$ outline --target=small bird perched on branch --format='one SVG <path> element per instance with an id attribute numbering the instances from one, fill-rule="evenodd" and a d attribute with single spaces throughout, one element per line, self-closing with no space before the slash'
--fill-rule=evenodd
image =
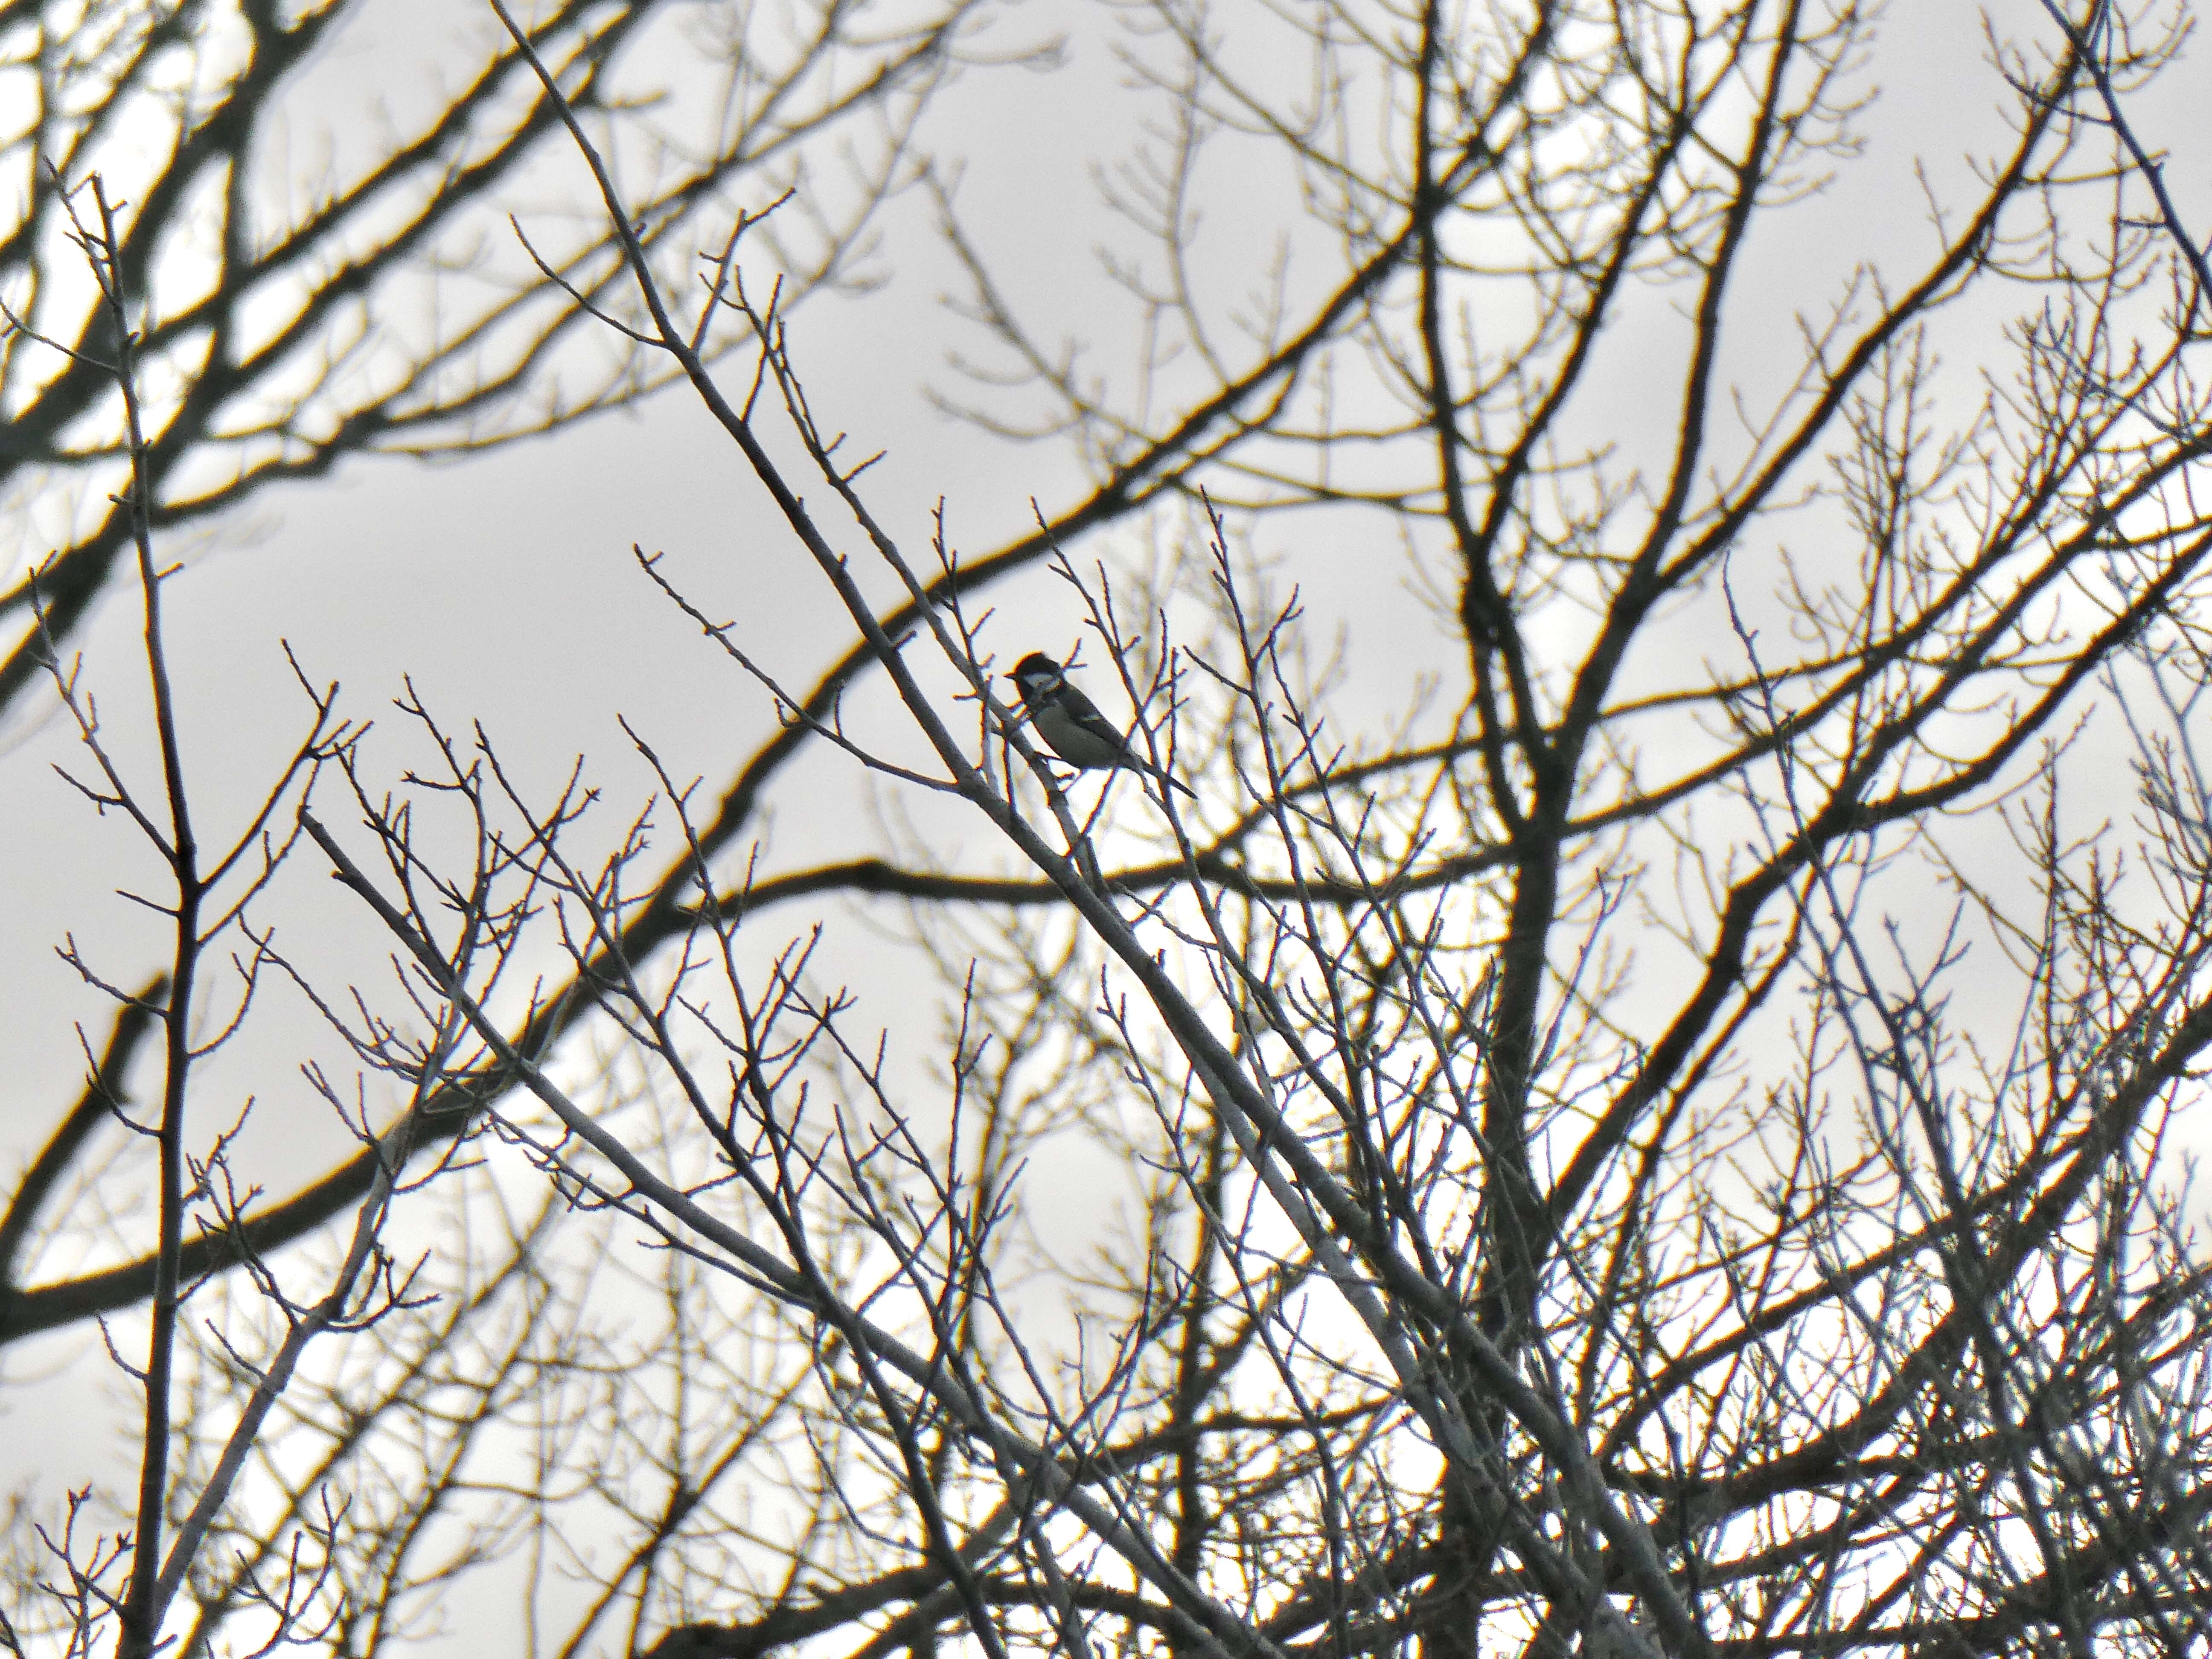
<path id="1" fill-rule="evenodd" d="M 1081 770 L 1125 768 L 1146 773 L 1194 799 L 1195 792 L 1155 765 L 1133 748 L 1127 734 L 1112 725 L 1085 695 L 1068 683 L 1063 667 L 1039 652 L 1024 657 L 1007 678 L 1016 684 L 1030 723 L 1049 748 L 1061 759 Z"/>

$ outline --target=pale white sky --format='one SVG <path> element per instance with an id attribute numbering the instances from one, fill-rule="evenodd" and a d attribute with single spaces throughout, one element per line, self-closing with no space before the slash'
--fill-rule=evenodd
<path id="1" fill-rule="evenodd" d="M 711 797 L 774 725 L 769 706 L 636 570 L 630 546 L 666 551 L 671 574 L 796 686 L 809 686 L 849 633 L 821 578 L 791 550 L 734 451 L 686 395 L 456 465 L 362 460 L 327 480 L 270 491 L 199 544 L 169 549 L 192 564 L 167 590 L 169 634 L 206 839 L 213 842 L 300 729 L 303 708 L 279 647 L 288 640 L 312 676 L 343 682 L 345 714 L 378 720 L 377 753 L 396 775 L 410 743 L 389 701 L 412 683 L 456 730 L 479 720 L 523 775 L 549 787 L 580 752 L 608 795 L 605 833 L 624 825 L 651 783 L 616 722 L 622 715 Z M 936 413 L 922 394 L 975 335 L 938 304 L 957 280 L 916 191 L 887 214 L 879 263 L 894 280 L 876 295 L 814 301 L 793 322 L 793 348 L 824 423 L 888 454 L 866 481 L 878 517 L 921 555 L 938 499 L 960 544 L 982 553 L 1078 496 L 1081 475 L 1062 451 L 1003 442 Z M 978 70 L 948 94 L 927 128 L 935 150 L 963 161 L 960 201 L 1011 294 L 1046 335 L 1087 337 L 1105 365 L 1133 336 L 1127 304 L 1100 276 L 1096 249 L 1123 230 L 1098 208 L 1091 175 L 1136 136 L 1110 20 L 1073 0 L 1026 0 L 998 25 L 1007 41 L 1066 32 L 1070 61 L 1055 74 Z M 27 1158 L 79 1084 L 78 1021 L 100 1042 L 108 1010 L 52 953 L 66 934 L 127 983 L 162 959 L 155 921 L 113 894 L 155 874 L 122 817 L 97 818 L 52 770 L 82 763 L 69 728 L 41 698 L 0 729 L 0 1045 L 9 1103 L 0 1117 L 0 1170 Z M 1853 261 L 1923 250 L 1929 235 L 1911 168 L 1955 182 L 1962 154 L 1992 144 L 2003 92 L 1981 57 L 1976 9 L 1947 0 L 1897 0 L 1872 77 L 1883 88 L 1863 161 L 1754 243 L 1749 275 L 1771 295 L 1774 324 L 1822 301 Z M 1406 590 L 1399 550 L 1349 514 L 1278 520 L 1260 538 L 1324 628 L 1342 627 L 1349 654 L 1338 721 L 1379 731 L 1426 672 L 1457 684 L 1464 655 Z M 49 1496 L 114 1464 L 116 1409 L 96 1332 L 79 1329 L 11 1350 L 0 1374 L 0 1489 L 34 1474 Z M 293 1069 L 303 1053 L 336 1058 L 331 1041 L 279 990 L 249 1035 L 213 1064 L 201 1090 L 209 1121 L 259 1100 L 240 1159 L 274 1190 L 326 1164 L 344 1146 Z M 866 785 L 848 762 L 824 750 L 783 777 L 775 792 L 764 872 L 877 850 Z M 404 112 L 457 9 L 412 0 L 379 14 L 390 33 L 338 42 L 315 70 L 335 88 L 371 88 Z M 134 596 L 121 588 L 78 642 L 118 755 L 149 783 Z M 1255 286 L 1273 252 L 1270 224 L 1292 210 L 1262 175 L 1222 183 L 1200 242 L 1204 276 L 1232 295 Z M 325 963 L 380 960 L 384 948 L 313 860 L 302 860 L 267 915 Z M 2178 156 L 2171 183 L 2212 229 L 2203 128 L 2212 87 L 2201 54 L 2134 112 L 2144 132 Z M 1080 620 L 1061 583 L 1041 568 L 992 593 L 1002 656 L 1066 646 Z M 872 1018 L 926 1040 L 934 1012 L 911 997 L 912 970 L 831 912 L 854 945 L 839 958 Z M 1672 431 L 1671 410 L 1638 403 L 1638 340 L 1622 341 L 1611 410 L 1625 442 Z M 946 863 L 997 864 L 978 823 L 935 803 L 906 803 Z M 1100 1184 L 1075 1169 L 1037 1171 L 1072 1206 Z M 1662 301 L 1647 320 L 1655 361 L 1672 344 Z M 1113 562 L 1128 531 L 1072 551 Z M 2000 19 L 2039 17 L 2035 0 L 2002 0 Z M 894 730 L 879 699 L 859 697 L 854 712 Z M 804 920 L 795 908 L 767 924 L 779 938 Z"/>

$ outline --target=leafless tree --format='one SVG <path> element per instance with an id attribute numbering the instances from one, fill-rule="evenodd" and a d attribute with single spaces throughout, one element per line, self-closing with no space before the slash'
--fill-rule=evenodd
<path id="1" fill-rule="evenodd" d="M 586 854 L 587 780 L 541 799 L 434 708 L 409 704 L 423 758 L 396 785 L 330 740 L 300 831 L 394 944 L 398 991 L 317 994 L 366 1064 L 481 1160 L 441 1178 L 467 1278 L 432 1307 L 396 1292 L 340 1383 L 298 1388 L 230 1522 L 239 1560 L 193 1583 L 194 1644 L 295 1632 L 349 1653 L 406 1635 L 424 1600 L 495 1559 L 525 1563 L 533 1647 L 751 1656 L 772 1648 L 1212 1655 L 2183 1653 L 2206 1639 L 2207 1302 L 2180 1139 L 2212 1028 L 2212 810 L 2193 726 L 2204 674 L 2204 258 L 2124 112 L 2174 61 L 2186 22 L 2096 3 L 2051 21 L 2043 49 L 1991 37 L 1987 86 L 2012 96 L 2011 143 L 1931 207 L 1920 262 L 1870 261 L 1802 314 L 1778 374 L 1771 290 L 1743 275 L 1856 153 L 1874 19 L 1850 3 L 1253 7 L 1236 20 L 1302 34 L 1311 74 L 1255 76 L 1224 14 L 1154 0 L 1132 51 L 1170 112 L 1121 200 L 1156 243 L 1128 276 L 1152 341 L 1123 402 L 1031 335 L 945 194 L 981 322 L 1098 469 L 1095 496 L 981 560 L 901 540 L 805 388 L 806 337 L 748 270 L 750 221 L 733 216 L 696 283 L 665 282 L 587 125 L 568 118 L 628 270 L 621 317 L 746 459 L 854 637 L 814 687 L 786 687 L 657 554 L 639 563 L 787 723 L 715 803 L 671 775 L 605 855 Z M 1448 720 L 1351 736 L 1304 606 L 1247 549 L 1300 507 L 1384 524 L 1426 577 L 1463 655 L 1465 699 Z M 1020 648 L 980 596 L 1047 561 L 1085 605 L 1093 684 L 1121 684 L 1148 757 L 1200 787 L 1195 807 L 1139 777 L 1066 779 L 996 677 Z M 1222 134 L 1277 146 L 1345 274 L 1317 296 L 1284 276 L 1238 344 L 1192 274 L 1190 204 Z M 807 746 L 836 750 L 897 799 L 959 811 L 1003 857 L 762 871 L 745 854 L 764 789 Z M 917 1060 L 839 987 L 829 922 L 767 939 L 770 908 L 832 893 L 890 904 L 950 990 L 942 1044 Z M 1026 1198 L 1035 1164 L 1079 1138 L 1120 1158 L 1121 1227 L 1076 1261 Z M 1150 504 L 1193 551 L 1158 582 L 1076 558 L 1079 538 Z M 366 1432 L 409 1443 L 414 1470 L 341 1515 Z M 1639 425 L 1614 390 L 1622 332 L 1666 317 L 1664 392 L 1640 337 Z M 262 1212 L 211 1228 L 194 1271 L 299 1235 Z M 650 1289 L 645 1342 L 589 1311 L 613 1275 Z M 864 673 L 887 680 L 908 726 L 868 724 L 843 702 Z M 750 371 L 725 384 L 702 345 L 723 324 L 750 339 Z M 94 1620 L 85 1571 L 52 1582 L 53 1628 Z M 144 1294 L 118 1278 L 27 1325 L 41 1328 Z M 52 1559 L 109 1568 L 96 1544 L 48 1529 Z M 524 1164 L 569 1217 L 515 1202 Z M 566 977 L 519 983 L 551 947 Z"/>
<path id="2" fill-rule="evenodd" d="M 599 319 L 625 282 L 616 240 L 590 216 L 538 224 L 518 240 L 502 213 L 568 142 L 552 101 L 489 14 L 459 14 L 458 46 L 476 39 L 477 58 L 420 70 L 457 90 L 377 149 L 322 120 L 318 58 L 380 20 L 374 4 L 144 0 L 45 4 L 0 4 L 0 70 L 7 77 L 5 155 L 20 187 L 1 243 L 0 474 L 21 538 L 0 605 L 14 625 L 0 663 L 0 708 L 21 707 L 131 558 L 134 501 L 167 548 L 273 482 L 319 475 L 351 457 L 449 456 L 534 435 L 643 393 L 668 375 Z M 734 212 L 781 200 L 772 245 L 787 306 L 820 286 L 866 277 L 870 225 L 889 191 L 911 181 L 915 125 L 985 20 L 966 0 L 880 20 L 830 4 L 769 20 L 740 9 L 637 3 L 538 6 L 532 35 L 572 109 L 623 155 L 641 245 L 680 266 Z M 87 1155 L 106 1110 L 97 1089 L 67 1109 L 0 1223 L 0 1331 L 9 1339 L 142 1303 L 152 1291 L 154 1257 L 65 1284 L 27 1286 L 24 1251 L 43 1213 Z M 115 393 L 115 328 L 85 270 L 70 196 L 98 171 L 120 210 L 114 276 L 128 302 L 145 421 L 143 452 L 133 463 Z M 338 1177 L 256 1216 L 261 1241 L 292 1239 L 349 1210 L 374 1178 L 366 1157 Z M 103 1076 L 119 1078 L 156 1026 L 126 1011 L 104 1043 Z M 699 348 L 712 356 L 730 337 L 711 329 Z"/>
<path id="3" fill-rule="evenodd" d="M 0 478 L 33 530 L 0 598 L 14 634 L 0 670 L 0 708 L 40 684 L 40 630 L 32 623 L 33 568 L 50 637 L 65 644 L 128 556 L 130 520 L 110 502 L 129 466 L 114 408 L 108 328 L 71 243 L 67 194 L 98 170 L 126 211 L 118 261 L 148 386 L 149 521 L 173 537 L 279 479 L 316 476 L 362 454 L 449 455 L 536 434 L 647 390 L 656 374 L 591 315 L 620 269 L 612 239 L 589 221 L 539 226 L 535 247 L 518 245 L 504 222 L 559 129 L 555 109 L 490 19 L 459 10 L 452 46 L 477 58 L 410 61 L 404 43 L 373 38 L 379 8 L 354 0 L 13 0 L 0 8 L 0 68 L 9 87 L 3 150 L 14 188 L 0 240 L 0 298 L 31 331 L 75 349 L 63 356 L 14 331 L 0 350 Z M 642 240 L 679 261 L 732 207 L 793 193 L 777 247 L 793 294 L 868 272 L 854 264 L 884 194 L 911 175 L 914 122 L 981 21 L 969 4 L 922 5 L 893 24 L 836 5 L 797 7 L 787 21 L 655 0 L 587 5 L 562 2 L 535 8 L 532 31 L 571 104 L 624 156 Z M 362 52 L 364 31 L 389 62 L 396 93 L 442 82 L 454 90 L 412 124 L 364 96 L 363 116 L 385 109 L 377 143 L 326 118 L 331 50 Z"/>

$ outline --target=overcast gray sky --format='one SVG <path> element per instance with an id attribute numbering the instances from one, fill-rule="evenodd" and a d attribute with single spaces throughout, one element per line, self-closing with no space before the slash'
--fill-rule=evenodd
<path id="1" fill-rule="evenodd" d="M 389 704 L 406 678 L 455 729 L 479 720 L 523 775 L 549 787 L 580 753 L 608 794 L 603 830 L 617 832 L 651 785 L 616 721 L 625 717 L 680 777 L 703 777 L 710 796 L 774 726 L 769 706 L 638 571 L 630 548 L 666 552 L 672 576 L 797 685 L 810 685 L 849 631 L 817 574 L 793 551 L 732 447 L 685 392 L 454 465 L 362 459 L 325 480 L 270 490 L 208 537 L 164 550 L 190 566 L 167 589 L 169 647 L 185 702 L 184 741 L 210 841 L 301 730 L 305 710 L 280 648 L 288 641 L 311 676 L 343 682 L 343 713 L 376 719 L 392 773 L 412 742 Z M 1062 68 L 973 70 L 929 118 L 929 147 L 961 165 L 959 201 L 1007 289 L 1043 333 L 1082 337 L 1107 368 L 1134 336 L 1127 303 L 1101 276 L 1097 250 L 1122 229 L 1098 204 L 1092 169 L 1127 152 L 1139 108 L 1112 55 L 1119 26 L 1107 9 L 1068 0 L 1023 0 L 995 25 L 1006 42 L 1066 34 Z M 956 540 L 980 554 L 1078 497 L 1083 477 L 1064 450 L 999 441 L 931 407 L 927 386 L 957 387 L 945 359 L 978 340 L 939 302 L 957 280 L 917 191 L 884 218 L 878 292 L 812 300 L 792 323 L 793 347 L 824 423 L 887 453 L 866 482 L 877 515 L 921 554 L 939 498 Z M 68 725 L 41 696 L 1 730 L 0 1039 L 9 1106 L 0 1120 L 0 1169 L 27 1158 L 80 1081 L 77 1021 L 98 1041 L 110 1012 L 53 953 L 68 934 L 124 983 L 139 981 L 162 958 L 157 922 L 114 894 L 155 874 L 127 823 L 94 815 L 52 770 L 84 763 Z M 1897 0 L 1869 75 L 1884 95 L 1864 121 L 1869 149 L 1823 197 L 1776 217 L 1752 255 L 1778 328 L 1827 298 L 1853 262 L 1923 248 L 1929 233 L 1913 167 L 1942 185 L 1999 137 L 2003 89 L 1982 57 L 1977 9 L 1949 0 Z M 1260 540 L 1322 627 L 1343 629 L 1347 665 L 1334 718 L 1375 730 L 1406 707 L 1419 675 L 1458 676 L 1464 655 L 1409 591 L 1397 547 L 1360 544 L 1361 520 L 1316 513 L 1268 523 Z M 49 1496 L 115 1463 L 119 1401 L 96 1331 L 74 1330 L 9 1352 L 0 1401 L 0 1487 L 33 1475 Z M 344 1144 L 296 1078 L 297 1058 L 333 1049 L 301 1007 L 280 994 L 202 1087 L 210 1119 L 260 1101 L 245 1160 L 273 1188 L 327 1164 Z M 482 27 L 461 3 L 390 1 L 314 65 L 319 109 L 343 112 L 384 98 L 404 118 L 453 30 Z M 778 783 L 764 872 L 876 849 L 869 784 L 826 749 Z M 1200 243 L 1202 277 L 1229 295 L 1255 287 L 1296 204 L 1225 160 Z M 80 646 L 116 752 L 149 782 L 135 593 L 118 586 Z M 2201 52 L 2133 112 L 2147 136 L 2177 157 L 2170 179 L 2201 227 L 2212 227 L 2204 129 L 2212 81 Z M 264 910 L 292 937 L 317 933 L 319 959 L 382 958 L 354 906 L 305 861 Z M 913 969 L 833 909 L 833 950 L 881 1023 L 925 1037 L 934 1012 L 908 995 Z M 1062 583 L 1039 569 L 992 595 L 1002 658 L 1071 642 L 1081 619 Z M 1671 410 L 1638 405 L 1634 341 L 1623 341 L 1612 409 L 1625 443 L 1671 431 Z M 981 826 L 935 803 L 908 803 L 948 865 Z M 1079 1170 L 1043 1171 L 1076 1205 L 1097 1187 Z M 1127 530 L 1073 550 L 1112 562 L 1129 549 Z M 2035 0 L 2001 0 L 1995 15 L 2033 28 Z M 855 707 L 888 734 L 897 716 L 865 697 Z M 1001 856 L 977 839 L 975 864 Z"/>

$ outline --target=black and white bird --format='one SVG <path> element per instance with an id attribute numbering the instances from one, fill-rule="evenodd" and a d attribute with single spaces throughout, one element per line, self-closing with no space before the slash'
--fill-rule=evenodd
<path id="1" fill-rule="evenodd" d="M 1129 769 L 1153 775 L 1166 785 L 1195 799 L 1195 792 L 1157 767 L 1133 748 L 1127 733 L 1114 726 L 1084 693 L 1068 683 L 1064 668 L 1041 653 L 1031 653 L 1020 660 L 1008 678 L 1017 684 L 1030 724 L 1049 748 L 1062 760 L 1080 769 Z"/>

